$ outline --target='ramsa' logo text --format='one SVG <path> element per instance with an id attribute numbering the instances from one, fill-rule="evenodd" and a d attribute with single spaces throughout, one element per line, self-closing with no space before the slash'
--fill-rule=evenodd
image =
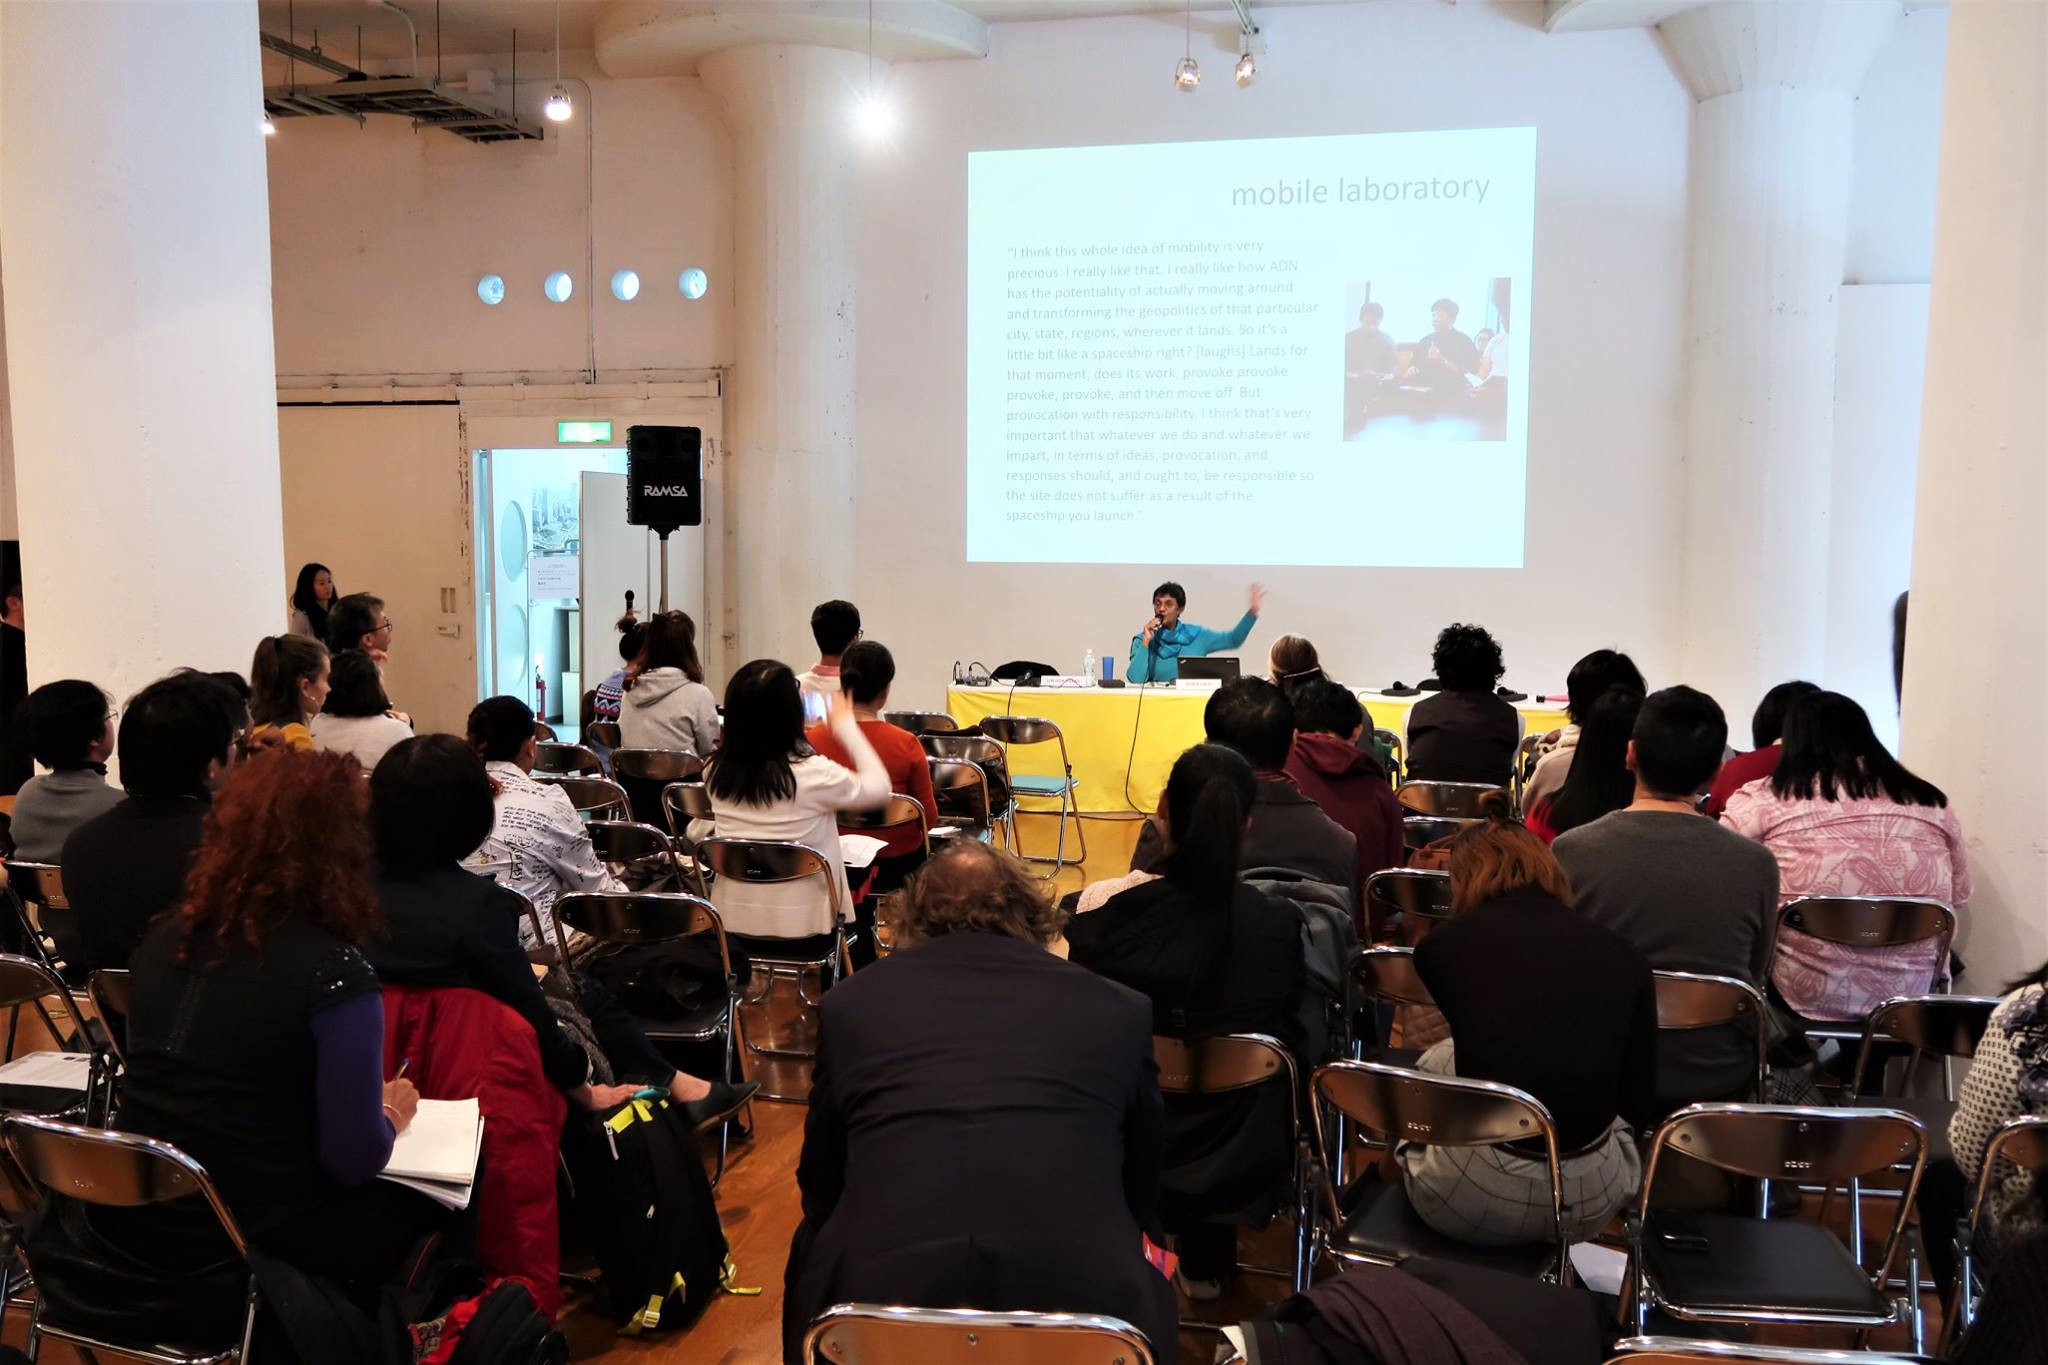
<path id="1" fill-rule="evenodd" d="M 644 485 L 642 489 L 642 497 L 689 497 L 689 491 L 684 485 Z"/>

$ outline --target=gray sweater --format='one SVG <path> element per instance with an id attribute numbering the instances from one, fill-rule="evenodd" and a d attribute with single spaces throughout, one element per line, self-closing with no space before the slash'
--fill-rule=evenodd
<path id="1" fill-rule="evenodd" d="M 10 829 L 17 859 L 30 862 L 57 863 L 66 839 L 73 829 L 124 800 L 125 792 L 108 784 L 102 771 L 91 767 L 51 772 L 35 777 L 23 785 L 16 798 Z"/>
<path id="2" fill-rule="evenodd" d="M 1677 970 L 1735 977 L 1765 988 L 1778 909 L 1778 867 L 1766 848 L 1701 815 L 1660 811 L 1620 811 L 1558 836 L 1553 849 L 1571 881 L 1576 909 L 1637 947 L 1655 970 Z M 1660 1034 L 1658 1092 L 1671 1104 L 1737 1098 L 1754 1086 L 1755 1036 L 1746 1029 L 1718 1028 Z"/>

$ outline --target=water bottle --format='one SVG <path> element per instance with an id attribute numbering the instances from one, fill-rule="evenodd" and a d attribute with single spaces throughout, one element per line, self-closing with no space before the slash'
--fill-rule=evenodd
<path id="1" fill-rule="evenodd" d="M 1080 676 L 1092 682 L 1096 675 L 1096 655 L 1091 647 L 1086 652 L 1084 663 Z"/>

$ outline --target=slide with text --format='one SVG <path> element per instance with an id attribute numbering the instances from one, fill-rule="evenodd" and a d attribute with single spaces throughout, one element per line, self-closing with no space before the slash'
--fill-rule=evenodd
<path id="1" fill-rule="evenodd" d="M 989 562 L 1514 567 L 1523 565 L 1536 130 L 1514 128 L 987 152 L 968 157 L 967 558 Z"/>

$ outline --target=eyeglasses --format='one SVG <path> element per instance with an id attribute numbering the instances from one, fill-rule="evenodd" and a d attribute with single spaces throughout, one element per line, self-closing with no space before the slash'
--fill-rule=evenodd
<path id="1" fill-rule="evenodd" d="M 395 632 L 395 621 L 387 616 L 384 622 L 370 632 L 371 634 L 380 633 L 390 633 Z"/>

